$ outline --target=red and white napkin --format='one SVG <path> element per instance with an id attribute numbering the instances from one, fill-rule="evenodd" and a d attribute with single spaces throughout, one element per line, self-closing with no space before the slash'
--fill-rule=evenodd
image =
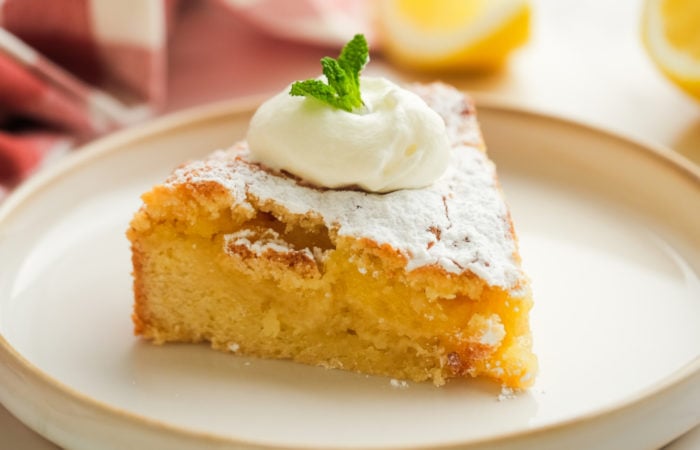
<path id="1" fill-rule="evenodd" d="M 272 89 L 291 77 L 311 76 L 318 71 L 318 58 L 347 41 L 354 33 L 363 32 L 372 41 L 371 0 L 0 0 L 0 199 L 30 174 L 76 145 L 164 111 L 220 98 L 258 93 Z"/>
<path id="2" fill-rule="evenodd" d="M 146 117 L 164 101 L 166 67 L 165 63 L 168 16 L 175 4 L 167 0 L 51 0 L 0 0 L 0 184 L 6 192 L 39 167 L 71 146 Z"/>

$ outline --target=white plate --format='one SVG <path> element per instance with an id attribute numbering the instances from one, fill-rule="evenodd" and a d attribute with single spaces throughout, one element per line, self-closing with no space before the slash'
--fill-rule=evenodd
<path id="1" fill-rule="evenodd" d="M 0 214 L 0 401 L 30 427 L 61 445 L 74 449 L 295 447 L 418 448 L 648 448 L 661 445 L 700 422 L 700 174 L 668 152 L 648 147 L 578 124 L 506 107 L 481 105 L 480 115 L 490 152 L 497 164 L 520 238 L 525 268 L 532 277 L 536 303 L 531 319 L 542 370 L 534 389 L 499 402 L 500 387 L 481 381 L 455 381 L 442 388 L 411 382 L 407 388 L 395 389 L 387 379 L 299 365 L 283 361 L 264 361 L 224 354 L 198 345 L 151 346 L 132 336 L 130 257 L 124 232 L 142 192 L 163 179 L 176 164 L 227 145 L 243 136 L 251 109 L 229 104 L 184 113 L 92 143 L 56 168 L 33 179 L 6 201 Z"/>

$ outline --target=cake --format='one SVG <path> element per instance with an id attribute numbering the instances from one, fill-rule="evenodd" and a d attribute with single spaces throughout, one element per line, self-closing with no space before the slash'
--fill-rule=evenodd
<path id="1" fill-rule="evenodd" d="M 306 364 L 415 381 L 431 381 L 438 386 L 453 378 L 486 377 L 515 390 L 529 387 L 534 381 L 538 362 L 533 354 L 528 315 L 532 305 L 530 285 L 521 267 L 516 236 L 497 178 L 495 167 L 487 155 L 473 104 L 466 95 L 447 85 L 437 83 L 408 86 L 443 118 L 452 153 L 445 173 L 430 186 L 378 194 L 355 189 L 325 189 L 282 171 L 274 171 L 251 159 L 247 142 L 241 141 L 202 160 L 182 164 L 162 183 L 143 195 L 143 205 L 134 216 L 127 234 L 131 242 L 135 298 L 133 314 L 135 333 L 157 344 L 169 342 L 207 342 L 215 349 L 262 358 L 287 359 Z"/>

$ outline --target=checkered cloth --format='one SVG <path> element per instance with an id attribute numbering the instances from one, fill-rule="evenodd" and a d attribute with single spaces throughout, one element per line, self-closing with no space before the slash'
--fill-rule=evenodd
<path id="1" fill-rule="evenodd" d="M 372 0 L 119 0 L 0 0 L 0 199 L 30 174 L 70 149 L 95 137 L 141 120 L 163 111 L 221 97 L 248 93 L 239 85 L 274 84 L 267 72 L 275 74 L 274 64 L 280 65 L 301 52 L 306 56 L 313 54 L 314 67 L 318 64 L 318 55 L 328 54 L 328 47 L 338 47 L 356 32 L 364 32 L 372 39 L 369 6 Z M 223 59 L 231 62 L 221 72 L 229 77 L 216 79 L 201 65 L 202 53 L 228 53 L 210 57 L 207 61 Z M 173 98 L 166 88 L 169 82 L 181 96 Z"/>

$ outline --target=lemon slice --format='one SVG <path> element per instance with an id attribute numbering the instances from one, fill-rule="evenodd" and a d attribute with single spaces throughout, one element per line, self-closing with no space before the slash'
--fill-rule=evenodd
<path id="1" fill-rule="evenodd" d="M 528 39 L 530 24 L 530 5 L 524 0 L 380 0 L 378 7 L 378 20 L 382 36 L 382 44 L 386 55 L 395 62 L 416 69 L 488 71 L 502 66 L 510 53 Z"/>
<path id="2" fill-rule="evenodd" d="M 643 40 L 649 54 L 661 71 L 677 85 L 700 100 L 700 0 L 646 0 L 643 14 L 642 31 Z"/>

